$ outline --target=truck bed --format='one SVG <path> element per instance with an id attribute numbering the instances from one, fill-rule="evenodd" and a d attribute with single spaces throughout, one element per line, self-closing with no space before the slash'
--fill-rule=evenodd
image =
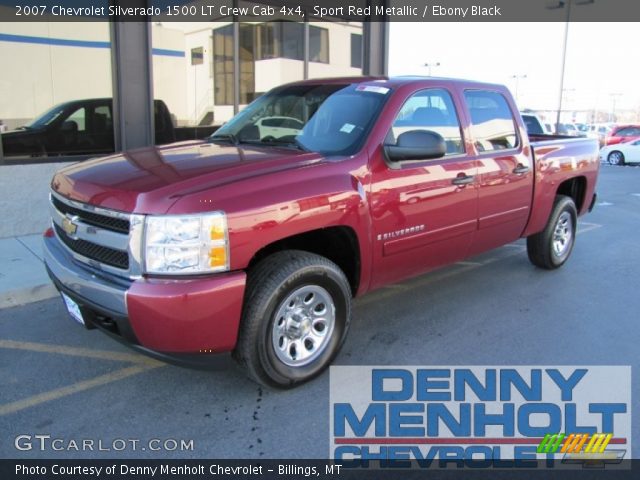
<path id="1" fill-rule="evenodd" d="M 583 200 L 580 204 L 576 205 L 579 215 L 586 213 L 591 206 L 599 167 L 598 154 L 599 147 L 597 139 L 582 137 L 572 137 L 560 135 L 530 135 L 530 143 L 535 169 L 535 178 L 531 217 L 524 236 L 539 232 L 544 228 L 554 203 L 556 194 L 560 186 L 567 181 L 567 188 L 574 188 L 579 190 L 579 195 Z"/>

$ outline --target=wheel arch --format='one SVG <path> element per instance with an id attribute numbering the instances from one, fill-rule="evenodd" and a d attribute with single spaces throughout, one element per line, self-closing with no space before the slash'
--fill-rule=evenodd
<path id="1" fill-rule="evenodd" d="M 335 226 L 312 230 L 283 238 L 266 245 L 254 254 L 247 267 L 248 274 L 262 260 L 275 253 L 286 250 L 299 250 L 320 255 L 332 261 L 343 271 L 349 282 L 353 297 L 360 287 L 362 262 L 357 233 L 350 226 Z"/>
<path id="2" fill-rule="evenodd" d="M 587 188 L 587 179 L 583 176 L 579 176 L 566 180 L 559 185 L 557 191 L 557 195 L 563 195 L 572 198 L 576 206 L 576 210 L 580 213 L 583 209 Z"/>

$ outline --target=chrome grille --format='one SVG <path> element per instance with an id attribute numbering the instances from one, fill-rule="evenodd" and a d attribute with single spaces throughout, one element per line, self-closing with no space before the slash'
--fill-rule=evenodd
<path id="1" fill-rule="evenodd" d="M 130 222 L 126 219 L 116 218 L 98 214 L 77 208 L 62 202 L 55 197 L 52 197 L 52 202 L 55 207 L 60 213 L 78 216 L 85 223 L 95 226 L 122 233 L 129 234 Z"/>
<path id="2" fill-rule="evenodd" d="M 53 225 L 58 237 L 65 245 L 78 254 L 90 259 L 93 259 L 101 263 L 125 270 L 129 269 L 129 260 L 127 252 L 101 246 L 84 240 L 70 238 L 63 229 L 57 225 Z"/>
<path id="3" fill-rule="evenodd" d="M 140 261 L 142 234 L 144 216 L 106 209 L 75 201 L 51 192 L 51 212 L 54 229 L 57 237 L 76 259 L 93 267 L 125 277 L 132 278 L 139 277 L 142 272 Z"/>

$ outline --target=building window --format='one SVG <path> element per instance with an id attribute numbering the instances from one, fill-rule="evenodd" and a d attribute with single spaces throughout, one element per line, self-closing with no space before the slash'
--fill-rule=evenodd
<path id="1" fill-rule="evenodd" d="M 204 51 L 203 47 L 199 47 L 195 48 L 191 48 L 191 65 L 200 65 L 204 63 Z"/>
<path id="2" fill-rule="evenodd" d="M 285 58 L 297 60 L 303 60 L 304 56 L 303 47 L 304 26 L 300 23 L 292 22 L 270 22 L 257 25 L 258 31 L 256 38 L 258 45 L 256 49 L 257 56 L 256 60 L 262 60 L 274 58 Z"/>
<path id="3" fill-rule="evenodd" d="M 304 27 L 301 23 L 287 22 L 280 23 L 281 29 L 281 56 L 284 58 L 299 60 L 303 60 L 304 57 L 303 46 Z"/>
<path id="4" fill-rule="evenodd" d="M 233 75 L 234 69 L 233 46 L 233 25 L 231 24 L 214 30 L 213 42 L 214 46 L 214 77 L 215 105 L 234 105 L 234 83 Z M 239 29 L 239 45 L 240 77 L 239 82 L 240 90 L 239 100 L 240 104 L 249 104 L 255 97 L 255 29 L 253 24 L 240 24 Z"/>
<path id="5" fill-rule="evenodd" d="M 215 101 L 215 105 L 233 105 L 234 101 L 233 96 L 233 90 L 234 86 L 233 79 L 233 25 L 231 24 L 215 29 L 213 37 L 214 53 L 214 79 Z"/>
<path id="6" fill-rule="evenodd" d="M 329 44 L 328 31 L 327 29 L 314 26 L 309 26 L 309 60 L 314 62 L 329 63 Z"/>
<path id="7" fill-rule="evenodd" d="M 240 90 L 240 96 L 239 100 L 240 104 L 247 104 L 254 100 L 255 96 L 255 57 L 254 53 L 255 47 L 255 26 L 252 24 L 241 24 L 239 28 L 240 35 L 239 39 L 240 73 L 240 80 L 239 84 Z"/>
<path id="8" fill-rule="evenodd" d="M 65 160 L 64 156 L 108 154 L 114 151 L 114 133 L 111 119 L 112 97 L 111 42 L 108 24 L 100 22 L 46 23 L 16 22 L 15 24 L 0 23 L 0 56 L 3 68 L 0 80 L 0 128 L 2 145 L 0 163 L 30 163 L 43 160 L 50 161 Z"/>
<path id="9" fill-rule="evenodd" d="M 363 60 L 363 52 L 362 35 L 351 33 L 351 67 L 356 68 L 362 68 Z"/>
<path id="10" fill-rule="evenodd" d="M 278 55 L 278 50 L 277 46 L 278 42 L 278 31 L 277 24 L 273 23 L 266 23 L 257 25 L 258 33 L 256 40 L 257 44 L 256 52 L 258 60 L 276 58 Z"/>

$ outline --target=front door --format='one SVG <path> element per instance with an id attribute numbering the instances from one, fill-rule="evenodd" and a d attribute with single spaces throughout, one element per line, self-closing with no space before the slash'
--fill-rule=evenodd
<path id="1" fill-rule="evenodd" d="M 445 157 L 429 160 L 391 162 L 380 148 L 372 161 L 371 205 L 374 235 L 374 276 L 371 284 L 372 288 L 400 280 L 465 257 L 477 226 L 477 165 L 467 155 L 456 107 L 451 94 L 444 88 L 431 88 L 415 92 L 402 106 L 385 141 L 393 144 L 402 133 L 414 130 L 434 131 L 444 138 L 447 148 Z"/>

